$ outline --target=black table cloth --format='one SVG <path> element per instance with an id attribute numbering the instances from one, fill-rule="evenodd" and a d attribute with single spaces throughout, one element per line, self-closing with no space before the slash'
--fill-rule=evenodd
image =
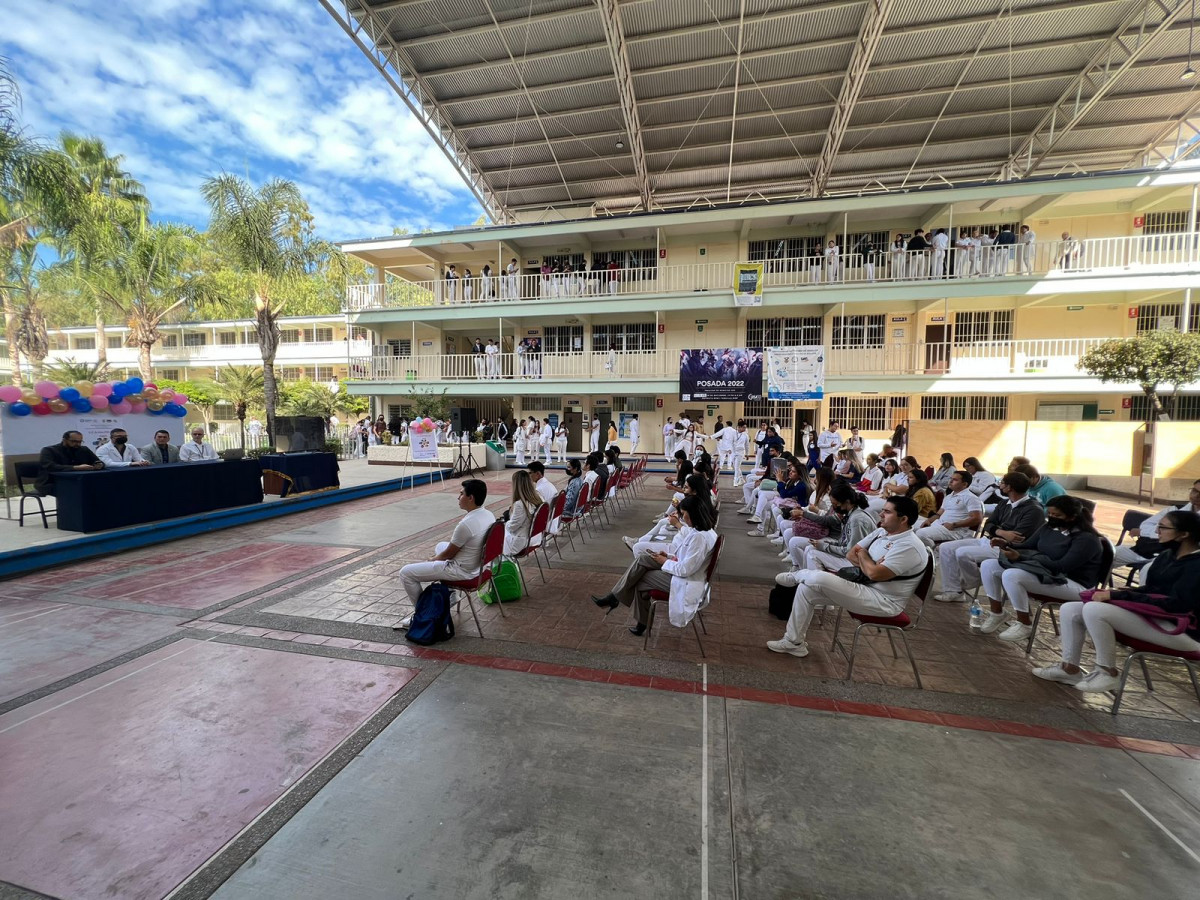
<path id="1" fill-rule="evenodd" d="M 340 487 L 339 468 L 336 454 L 327 452 L 313 451 L 282 454 L 268 454 L 260 457 L 262 472 L 274 472 L 282 477 L 283 484 L 281 497 Z"/>
<path id="2" fill-rule="evenodd" d="M 97 471 L 57 472 L 54 477 L 59 530 L 86 532 L 136 525 L 231 507 L 260 503 L 263 499 L 261 469 L 257 460 L 229 460 L 212 462 L 114 468 Z"/>

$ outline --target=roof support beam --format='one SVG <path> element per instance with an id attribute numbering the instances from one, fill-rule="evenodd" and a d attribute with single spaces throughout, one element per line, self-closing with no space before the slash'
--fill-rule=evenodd
<path id="1" fill-rule="evenodd" d="M 810 188 L 810 193 L 813 198 L 822 196 L 861 91 L 875 51 L 881 37 L 893 4 L 893 0 L 869 0 L 863 18 L 854 48 L 829 125 L 825 143 L 817 162 Z"/>
<path id="2" fill-rule="evenodd" d="M 1150 211 L 1174 196 L 1179 195 L 1183 188 L 1180 184 L 1156 189 L 1140 196 L 1132 203 L 1133 208 L 1140 212 Z"/>
<path id="3" fill-rule="evenodd" d="M 1200 134 L 1200 123 L 1193 121 L 1200 113 L 1200 91 L 1196 99 L 1186 111 L 1178 116 L 1135 156 L 1126 164 L 1131 167 L 1136 166 L 1149 167 L 1152 163 L 1152 158 L 1156 156 L 1166 163 L 1173 162 L 1180 151 L 1194 135 Z M 1175 141 L 1170 156 L 1165 154 L 1159 148 L 1174 135 Z M 1184 137 L 1187 131 L 1192 133 Z"/>
<path id="4" fill-rule="evenodd" d="M 1028 176 L 1038 168 L 1063 137 L 1077 126 L 1135 62 L 1151 48 L 1159 37 L 1166 33 L 1187 8 L 1187 2 L 1178 2 L 1173 9 L 1163 0 L 1146 0 L 1130 13 L 1048 111 L 1036 127 L 1024 140 L 1005 165 L 1002 177 L 1017 178 Z"/>
<path id="5" fill-rule="evenodd" d="M 1061 198 L 1062 194 L 1048 194 L 1034 201 L 1021 209 L 1020 214 L 1021 222 L 1030 219 L 1040 214 L 1048 209 Z"/>
<path id="6" fill-rule="evenodd" d="M 644 151 L 639 111 L 629 64 L 621 15 L 617 0 L 595 0 L 599 8 L 613 68 L 622 113 L 628 137 L 628 145 L 634 166 L 638 190 L 644 210 L 650 211 L 651 189 Z"/>
<path id="7" fill-rule="evenodd" d="M 947 204 L 932 207 L 922 214 L 920 221 L 920 228 L 925 231 L 931 230 L 935 225 L 944 220 L 951 210 L 951 204 Z"/>
<path id="8" fill-rule="evenodd" d="M 496 24 L 490 23 L 453 29 L 446 25 L 446 31 L 434 34 L 419 36 L 403 40 L 402 45 L 406 47 L 419 46 L 447 40 L 460 40 L 467 37 L 520 28 L 548 21 L 594 13 L 595 7 L 589 4 L 564 10 L 559 10 L 528 15 L 523 13 L 516 17 L 502 20 L 496 20 Z"/>

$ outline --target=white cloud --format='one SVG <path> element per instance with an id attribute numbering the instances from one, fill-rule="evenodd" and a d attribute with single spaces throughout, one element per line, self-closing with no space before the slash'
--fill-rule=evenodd
<path id="1" fill-rule="evenodd" d="M 393 226 L 444 227 L 443 221 L 472 222 L 480 209 L 445 156 L 328 15 L 314 4 L 290 0 L 269 0 L 249 9 L 232 0 L 161 0 L 136 6 L 130 15 L 112 15 L 105 0 L 67 0 L 49 17 L 31 3 L 6 12 L 6 33 L 0 37 L 0 53 L 10 56 L 25 95 L 24 119 L 36 130 L 50 135 L 63 128 L 102 137 L 112 152 L 126 153 L 131 172 L 145 182 L 158 214 L 202 224 L 206 213 L 197 189 L 203 178 L 221 170 L 247 174 L 257 182 L 273 176 L 292 178 L 305 188 L 322 234 L 337 239 L 389 233 Z"/>

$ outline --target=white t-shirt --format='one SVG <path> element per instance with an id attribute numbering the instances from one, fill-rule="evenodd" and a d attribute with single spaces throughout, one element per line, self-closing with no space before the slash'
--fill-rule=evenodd
<path id="1" fill-rule="evenodd" d="M 483 506 L 466 514 L 457 524 L 450 538 L 450 543 L 460 548 L 452 563 L 470 576 L 477 574 L 488 528 L 495 522 L 495 515 Z"/>
<path id="2" fill-rule="evenodd" d="M 121 454 L 117 447 L 110 442 L 101 446 L 96 452 L 97 457 L 108 467 L 123 467 L 142 462 L 143 458 L 138 449 L 131 444 L 127 444 L 124 448 L 124 455 Z"/>
<path id="3" fill-rule="evenodd" d="M 970 491 L 978 496 L 983 495 L 991 487 L 996 483 L 997 479 L 992 473 L 982 470 L 978 470 L 972 477 L 972 481 L 970 487 Z"/>
<path id="4" fill-rule="evenodd" d="M 633 419 L 628 424 L 628 429 L 631 440 L 638 440 L 640 436 L 640 427 L 638 419 Z"/>
<path id="5" fill-rule="evenodd" d="M 825 453 L 830 453 L 840 448 L 841 444 L 841 439 L 838 433 L 830 430 L 825 430 L 818 436 L 817 443 L 818 448 Z"/>
<path id="6" fill-rule="evenodd" d="M 949 243 L 948 235 L 942 233 L 934 234 L 932 241 L 931 241 L 933 249 L 938 250 L 947 250 Z"/>
<path id="7" fill-rule="evenodd" d="M 978 512 L 982 517 L 983 511 L 983 503 L 970 489 L 946 493 L 942 505 L 942 513 L 939 517 L 938 522 L 944 524 L 950 522 L 962 522 L 968 519 L 972 513 Z M 960 526 L 957 531 L 969 531 L 968 526 Z"/>
<path id="8" fill-rule="evenodd" d="M 718 449 L 725 451 L 732 450 L 738 433 L 735 428 L 726 425 L 712 436 L 718 443 Z"/>
<path id="9" fill-rule="evenodd" d="M 535 490 L 542 498 L 547 503 L 552 503 L 557 495 L 558 491 L 550 480 L 543 475 L 535 485 Z"/>
<path id="10" fill-rule="evenodd" d="M 914 593 L 920 577 L 901 577 L 906 576 L 919 576 L 928 560 L 928 550 L 910 528 L 896 535 L 889 535 L 881 526 L 866 536 L 857 546 L 866 548 L 872 560 L 885 566 L 899 578 L 869 585 L 889 597 L 903 601 Z"/>
<path id="11" fill-rule="evenodd" d="M 739 432 L 735 431 L 735 435 L 733 439 L 733 450 L 735 454 L 744 457 L 748 455 L 749 447 L 749 436 L 747 432 Z"/>

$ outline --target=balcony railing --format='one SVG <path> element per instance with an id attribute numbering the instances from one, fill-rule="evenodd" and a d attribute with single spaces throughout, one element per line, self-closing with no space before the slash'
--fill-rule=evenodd
<path id="1" fill-rule="evenodd" d="M 544 353 L 534 356 L 498 352 L 490 362 L 486 355 L 462 354 L 403 356 L 379 354 L 351 359 L 350 376 L 355 380 L 426 383 L 442 381 L 463 382 L 495 380 L 614 381 L 633 379 L 672 380 L 679 376 L 679 350 L 655 350 L 610 353 L 604 352 Z M 1077 360 L 1087 351 L 1108 338 L 1077 338 L 982 342 L 969 344 L 935 343 L 894 344 L 875 347 L 833 348 L 826 351 L 826 376 L 860 376 L 947 375 L 959 377 L 1078 375 Z"/>
<path id="2" fill-rule="evenodd" d="M 891 283 L 1035 276 L 1071 277 L 1156 272 L 1200 268 L 1200 235 L 1173 234 L 994 246 L 951 247 L 946 250 L 901 251 L 879 248 L 868 254 L 857 252 L 764 260 L 764 287 L 794 289 L 834 284 Z M 574 299 L 654 293 L 733 292 L 734 263 L 708 263 L 565 273 L 505 275 L 410 282 L 395 280 L 382 284 L 348 285 L 346 300 L 347 311 L 451 305 L 472 305 L 539 300 Z"/>
<path id="3" fill-rule="evenodd" d="M 164 347 L 157 343 L 151 351 L 155 364 L 179 362 L 200 365 L 222 365 L 226 364 L 249 365 L 261 364 L 261 354 L 257 343 L 224 345 L 214 344 Z M 362 355 L 370 352 L 370 343 L 362 340 L 344 341 L 280 343 L 275 357 L 278 363 L 310 363 L 333 364 L 344 363 L 349 355 Z M 52 363 L 67 358 L 80 362 L 97 362 L 99 357 L 96 349 L 51 349 L 47 360 Z M 108 348 L 106 355 L 111 366 L 136 366 L 138 362 L 138 349 L 134 347 Z"/>

